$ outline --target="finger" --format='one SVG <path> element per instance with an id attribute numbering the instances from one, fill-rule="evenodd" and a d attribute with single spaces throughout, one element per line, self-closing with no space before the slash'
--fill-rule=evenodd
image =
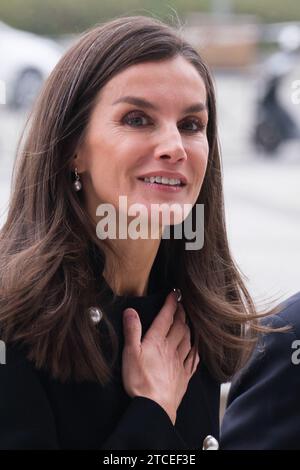
<path id="1" fill-rule="evenodd" d="M 166 298 L 165 302 L 163 306 L 158 314 L 153 321 L 145 336 L 146 337 L 152 336 L 165 338 L 173 322 L 178 303 L 177 302 L 177 296 L 175 292 L 171 291 Z"/>
<path id="2" fill-rule="evenodd" d="M 174 319 L 174 321 L 170 329 L 166 338 L 168 341 L 171 348 L 176 349 L 177 349 L 184 337 L 188 332 L 189 328 L 182 319 L 182 314 L 181 312 L 177 310 Z"/>
<path id="3" fill-rule="evenodd" d="M 127 308 L 123 313 L 123 320 L 124 342 L 124 347 L 125 347 L 134 351 L 139 351 L 141 344 L 142 329 L 141 324 L 138 313 L 132 308 Z"/>
<path id="4" fill-rule="evenodd" d="M 195 345 L 190 351 L 185 361 L 184 362 L 184 367 L 188 374 L 189 373 L 191 375 L 195 372 L 197 368 L 200 361 L 200 357 L 198 352 L 196 348 L 195 349 Z"/>
<path id="5" fill-rule="evenodd" d="M 186 359 L 191 349 L 191 336 L 190 329 L 188 329 L 188 331 L 184 336 L 177 349 L 179 357 L 183 363 Z"/>
<path id="6" fill-rule="evenodd" d="M 169 332 L 168 333 L 167 338 L 170 342 L 171 346 L 177 348 L 179 344 L 182 340 L 185 335 L 188 331 L 187 330 L 188 325 L 186 323 L 186 315 L 183 307 L 182 304 L 178 303 L 176 312 L 174 317 L 174 321 L 170 328 Z"/>
<path id="7" fill-rule="evenodd" d="M 187 323 L 187 317 L 183 306 L 182 303 L 179 302 L 177 308 L 178 313 L 179 311 L 180 317 L 184 323 Z"/>

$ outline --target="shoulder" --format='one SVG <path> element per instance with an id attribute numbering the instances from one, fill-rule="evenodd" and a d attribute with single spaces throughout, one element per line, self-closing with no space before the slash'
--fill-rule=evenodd
<path id="1" fill-rule="evenodd" d="M 299 341 L 299 347 L 300 345 L 300 292 L 299 292 L 282 302 L 278 307 L 277 313 L 269 317 L 263 319 L 262 324 L 274 328 L 275 331 L 263 334 L 258 344 L 250 361 L 250 365 L 265 357 L 270 357 L 277 353 L 282 355 L 282 361 L 291 359 L 291 351 Z M 287 328 L 287 330 L 283 332 L 277 332 L 276 328 Z M 276 367 L 275 362 L 273 367 Z"/>
<path id="2" fill-rule="evenodd" d="M 278 314 L 274 316 L 277 323 L 282 323 L 290 326 L 295 334 L 300 338 L 300 291 L 282 303 L 279 307 L 280 310 Z"/>
<path id="3" fill-rule="evenodd" d="M 28 387 L 37 382 L 38 375 L 33 364 L 28 360 L 25 348 L 18 344 L 7 343 L 2 342 L 2 358 L 0 368 L 0 375 L 1 391 L 3 392 L 4 387 L 11 388 L 16 388 L 23 385 L 23 387 Z"/>
<path id="4" fill-rule="evenodd" d="M 300 427 L 300 410 L 299 405 L 300 377 L 300 292 L 282 303 L 277 314 L 264 319 L 263 323 L 275 328 L 290 327 L 287 332 L 272 332 L 263 334 L 249 362 L 234 378 L 228 398 L 228 404 L 222 426 L 222 436 L 223 448 L 232 449 L 299 449 Z"/>
<path id="5" fill-rule="evenodd" d="M 2 359 L 0 367 L 0 402 L 9 402 L 17 399 L 18 394 L 21 393 L 24 399 L 28 399 L 30 402 L 34 400 L 45 402 L 46 395 L 42 381 L 42 373 L 28 357 L 28 351 L 26 347 L 17 343 L 4 343 L 4 347 L 2 351 Z"/>
<path id="6" fill-rule="evenodd" d="M 299 381 L 300 375 L 295 365 L 298 355 L 300 363 L 300 292 L 279 304 L 278 313 L 263 319 L 262 324 L 274 328 L 274 331 L 265 333 L 261 335 L 252 355 L 245 367 L 237 373 L 233 380 L 229 399 L 231 400 L 237 394 L 249 387 L 259 388 L 259 382 L 277 384 L 281 388 L 283 384 L 279 382 L 283 379 L 282 378 Z M 276 328 L 288 327 L 286 331 L 276 331 Z"/>
<path id="7" fill-rule="evenodd" d="M 259 342 L 249 363 L 249 367 L 253 366 L 254 367 L 259 365 L 261 361 L 272 361 L 272 367 L 274 368 L 281 367 L 285 363 L 288 368 L 290 365 L 294 341 L 300 340 L 300 292 L 299 292 L 281 303 L 278 307 L 278 312 L 272 316 L 264 318 L 262 323 L 273 328 L 275 331 L 263 334 Z M 286 331 L 281 332 L 276 330 L 278 328 L 283 328 L 288 327 Z"/>

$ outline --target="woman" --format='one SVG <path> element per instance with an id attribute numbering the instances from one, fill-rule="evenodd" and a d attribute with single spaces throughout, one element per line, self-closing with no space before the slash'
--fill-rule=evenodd
<path id="1" fill-rule="evenodd" d="M 225 229 L 220 161 L 217 138 L 215 96 L 211 76 L 200 56 L 182 37 L 180 32 L 156 19 L 138 16 L 118 18 L 96 27 L 84 34 L 59 62 L 47 82 L 30 119 L 30 128 L 16 165 L 8 216 L 0 238 L 1 265 L 0 300 L 1 338 L 7 346 L 6 364 L 0 368 L 0 448 L 199 449 L 208 435 L 218 438 L 219 393 L 220 383 L 228 380 L 243 363 L 253 344 L 256 316 L 255 308 L 231 257 Z M 125 197 L 129 208 L 137 203 L 144 208 L 142 222 L 150 223 L 153 205 L 164 204 L 164 211 L 170 215 L 169 224 L 160 216 L 152 237 L 113 236 L 114 228 L 129 232 L 132 215 L 121 203 L 119 196 Z M 194 224 L 200 203 L 205 207 L 203 223 L 205 242 L 201 250 L 186 249 L 186 236 L 176 237 L 175 228 L 183 224 L 189 214 Z M 117 219 L 103 223 L 106 208 L 116 208 Z M 174 287 L 180 289 L 181 302 L 171 293 Z M 191 208 L 188 214 L 180 210 L 187 206 Z"/>

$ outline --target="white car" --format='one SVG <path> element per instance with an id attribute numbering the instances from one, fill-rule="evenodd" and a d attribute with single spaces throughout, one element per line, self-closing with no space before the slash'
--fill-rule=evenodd
<path id="1" fill-rule="evenodd" d="M 5 105 L 17 108 L 26 108 L 31 106 L 40 89 L 42 84 L 56 64 L 60 58 L 64 49 L 51 39 L 43 38 L 35 34 L 15 29 L 7 25 L 0 21 L 0 82 L 3 96 L 5 90 Z"/>

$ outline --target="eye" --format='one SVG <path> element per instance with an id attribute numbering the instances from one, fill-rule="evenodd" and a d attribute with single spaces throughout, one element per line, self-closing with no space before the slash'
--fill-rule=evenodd
<path id="1" fill-rule="evenodd" d="M 195 127 L 192 129 L 184 129 L 188 132 L 197 132 L 202 131 L 205 129 L 206 125 L 205 123 L 195 118 L 191 119 L 188 119 L 184 122 L 187 123 L 190 125 L 194 125 Z"/>
<path id="2" fill-rule="evenodd" d="M 122 120 L 122 121 L 132 127 L 144 127 L 149 123 L 149 119 L 143 112 L 139 111 L 130 111 Z M 200 120 L 196 118 L 189 118 L 191 119 L 187 119 L 183 122 L 190 125 L 194 125 L 194 128 L 186 129 L 182 129 L 186 132 L 190 133 L 195 133 L 203 131 L 206 127 L 206 124 Z"/>
<path id="3" fill-rule="evenodd" d="M 139 125 L 135 125 L 137 124 L 143 119 L 147 121 L 147 117 L 142 113 L 140 112 L 134 111 L 129 113 L 124 117 L 123 121 L 131 126 L 136 127 L 142 127 Z"/>

